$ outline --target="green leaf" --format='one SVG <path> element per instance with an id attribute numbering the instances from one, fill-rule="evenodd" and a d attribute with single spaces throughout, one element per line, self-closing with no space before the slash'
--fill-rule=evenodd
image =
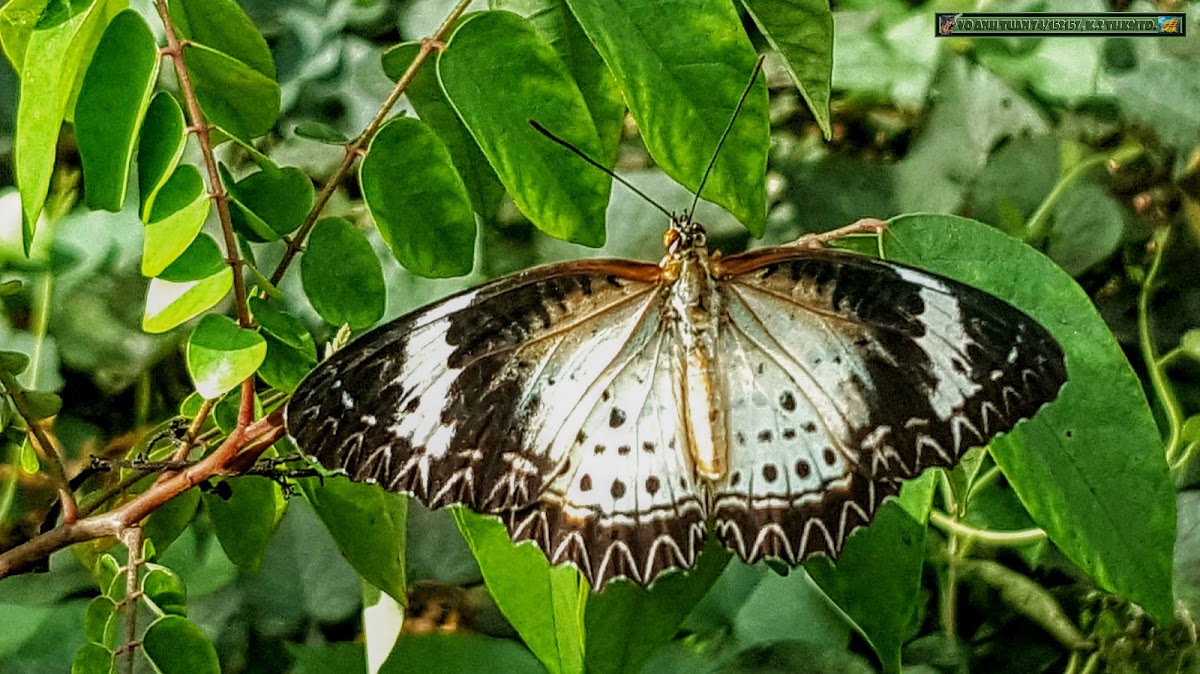
<path id="1" fill-rule="evenodd" d="M 72 662 L 71 674 L 110 674 L 115 671 L 115 662 L 113 653 L 103 646 L 93 643 L 86 643 L 79 648 Z"/>
<path id="2" fill-rule="evenodd" d="M 258 243 L 277 240 L 299 228 L 313 203 L 314 189 L 310 178 L 302 171 L 294 167 L 277 167 L 265 160 L 263 169 L 235 182 L 222 170 L 229 191 L 234 200 L 231 204 L 231 218 L 236 230 L 250 241 Z"/>
<path id="3" fill-rule="evenodd" d="M 141 579 L 141 590 L 147 599 L 153 602 L 159 609 L 168 614 L 186 616 L 187 608 L 187 590 L 183 580 L 176 572 L 162 565 L 153 563 L 145 565 L 147 570 Z"/>
<path id="4" fill-rule="evenodd" d="M 183 113 L 176 99 L 169 92 L 158 92 L 150 101 L 142 124 L 138 146 L 138 165 L 140 201 L 141 205 L 140 215 L 143 222 L 149 222 L 155 198 L 159 191 L 175 173 L 175 168 L 184 152 L 187 138 Z"/>
<path id="5" fill-rule="evenodd" d="M 197 237 L 188 248 L 160 273 L 159 277 L 167 281 L 180 282 L 209 278 L 223 269 L 229 269 L 218 245 L 211 237 L 205 235 Z"/>
<path id="6" fill-rule="evenodd" d="M 507 12 L 483 12 L 464 19 L 450 40 L 450 47 L 438 59 L 438 72 L 445 93 L 522 212 L 541 230 L 554 237 L 594 247 L 605 243 L 604 218 L 612 182 L 601 172 L 588 169 L 576 155 L 539 134 L 528 122 L 535 120 L 591 157 L 602 156 L 603 149 L 583 97 L 556 53 L 522 18 Z"/>
<path id="7" fill-rule="evenodd" d="M 15 72 L 22 70 L 26 48 L 33 31 L 49 0 L 9 0 L 0 10 L 0 43 Z"/>
<path id="8" fill-rule="evenodd" d="M 644 663 L 657 649 L 675 636 L 683 622 L 721 575 L 732 555 L 722 547 L 710 542 L 700 556 L 694 569 L 685 573 L 670 573 L 661 577 L 648 589 L 630 582 L 614 582 L 588 600 L 585 613 L 586 653 L 586 671 L 592 673 L 640 671 Z"/>
<path id="9" fill-rule="evenodd" d="M 249 301 L 251 311 L 267 343 L 267 356 L 258 373 L 265 383 L 291 393 L 317 362 L 317 354 L 314 340 L 300 320 L 290 314 L 281 311 L 265 301 L 253 296 Z"/>
<path id="10" fill-rule="evenodd" d="M 118 644 L 121 637 L 116 603 L 109 597 L 102 595 L 94 598 L 89 602 L 84 615 L 84 637 L 90 643 L 100 645 L 107 649 L 114 649 Z"/>
<path id="11" fill-rule="evenodd" d="M 529 543 L 517 545 L 511 542 L 506 527 L 494 517 L 477 514 L 456 506 L 453 511 L 458 526 L 479 563 L 486 584 L 501 611 L 533 652 L 551 673 L 583 671 L 585 636 L 583 618 L 588 595 L 587 584 L 571 566 L 551 567 L 541 550 Z"/>
<path id="12" fill-rule="evenodd" d="M 1007 435 L 992 440 L 991 453 L 1031 515 L 1067 557 L 1091 575 L 1102 587 L 1137 602 L 1160 619 L 1170 619 L 1173 609 L 1171 586 L 1172 551 L 1175 539 L 1176 503 L 1161 440 L 1139 381 L 1085 292 L 1063 271 L 1029 247 L 985 225 L 953 216 L 913 215 L 894 220 L 885 241 L 889 258 L 916 264 L 991 292 L 1029 313 L 1056 337 L 1066 353 L 1068 380 L 1057 401 Z"/>
<path id="13" fill-rule="evenodd" d="M 290 393 L 294 392 L 296 388 L 318 362 L 316 356 L 298 350 L 268 335 L 263 335 L 267 345 L 267 353 L 264 361 L 258 372 L 260 378 L 269 386 Z"/>
<path id="14" fill-rule="evenodd" d="M 184 51 L 184 59 L 203 112 L 208 121 L 242 140 L 247 140 L 263 135 L 273 127 L 280 110 L 280 88 L 274 79 L 227 55 L 199 44 L 189 44 Z"/>
<path id="15" fill-rule="evenodd" d="M 1124 206 L 1099 185 L 1089 181 L 1080 181 L 1066 189 L 1054 210 L 1052 229 L 1045 253 L 1072 276 L 1079 276 L 1092 267 L 1110 258 L 1121 244 L 1124 232 Z"/>
<path id="16" fill-rule="evenodd" d="M 782 55 L 787 69 L 822 131 L 826 141 L 830 140 L 832 132 L 830 121 L 830 87 L 833 63 L 834 25 L 828 0 L 742 0 L 754 21 L 771 46 Z"/>
<path id="17" fill-rule="evenodd" d="M 398 639 L 387 659 L 378 670 L 378 674 L 458 674 L 464 672 L 503 672 L 507 674 L 536 674 L 545 671 L 528 651 L 512 640 L 496 638 L 480 634 L 466 633 L 436 634 L 407 634 Z"/>
<path id="18" fill-rule="evenodd" d="M 34 475 L 41 472 L 42 467 L 39 459 L 28 437 L 21 442 L 20 457 L 20 466 L 22 471 L 28 475 Z"/>
<path id="19" fill-rule="evenodd" d="M 153 199 L 145 229 L 143 247 L 142 274 L 149 277 L 160 276 L 193 245 L 210 212 L 211 203 L 198 169 L 192 164 L 178 166 Z"/>
<path id="20" fill-rule="evenodd" d="M 281 488 L 276 482 L 261 476 L 243 476 L 223 481 L 233 492 L 227 499 L 212 492 L 204 492 L 202 498 L 212 521 L 217 538 L 230 560 L 245 572 L 256 573 L 260 570 L 264 553 L 286 505 Z"/>
<path id="21" fill-rule="evenodd" d="M 93 575 L 101 592 L 111 599 L 118 600 L 123 597 L 123 585 L 117 585 L 121 565 L 111 553 L 103 553 L 96 559 L 93 569 Z"/>
<path id="22" fill-rule="evenodd" d="M 197 392 L 209 399 L 213 399 L 234 388 L 253 375 L 265 357 L 266 345 L 261 335 L 252 330 L 241 328 L 232 318 L 210 313 L 204 317 L 192 332 L 186 348 L 186 358 L 189 372 L 196 386 Z"/>
<path id="23" fill-rule="evenodd" d="M 572 10 L 615 76 L 649 152 L 667 174 L 695 192 L 753 70 L 756 54 L 731 3 L 620 3 L 615 0 L 567 0 Z M 769 134 L 766 85 L 761 78 L 756 82 L 723 146 L 701 196 L 724 207 L 758 237 L 764 234 L 766 208 L 765 173 Z"/>
<path id="24" fill-rule="evenodd" d="M 250 299 L 250 308 L 267 342 L 267 357 L 259 372 L 263 380 L 271 386 L 291 392 L 317 362 L 317 356 L 315 342 L 301 321 L 295 317 L 279 310 L 261 299 L 255 297 Z"/>
<path id="25" fill-rule="evenodd" d="M 147 629 L 142 642 L 145 654 L 160 674 L 220 674 L 220 665 L 216 650 L 196 625 L 184 617 L 172 615 L 167 615 L 153 622 Z"/>
<path id="26" fill-rule="evenodd" d="M 578 85 L 587 105 L 601 141 L 602 154 L 593 158 L 610 168 L 615 164 L 622 134 L 626 106 L 614 77 L 572 13 L 565 0 L 497 0 L 490 3 L 491 9 L 512 11 L 527 19 L 533 26 L 556 50 Z"/>
<path id="27" fill-rule="evenodd" d="M 319 315 L 327 322 L 333 325 L 349 324 L 352 329 L 359 329 L 372 325 L 382 317 L 385 308 L 386 292 L 380 261 L 363 233 L 346 219 L 333 217 L 320 220 L 310 233 L 305 252 L 301 259 L 301 278 L 305 293 Z"/>
<path id="28" fill-rule="evenodd" d="M 157 76 L 160 60 L 155 39 L 146 23 L 135 10 L 124 10 L 110 22 L 97 47 L 82 83 L 75 109 L 75 130 L 83 171 L 86 202 L 91 209 L 121 210 L 127 189 L 130 166 L 143 117 L 146 112 Z"/>
<path id="29" fill-rule="evenodd" d="M 850 629 L 847 623 L 816 585 L 804 568 L 791 569 L 785 577 L 761 567 L 747 567 L 738 562 L 730 565 L 730 571 L 736 574 L 759 571 L 761 579 L 748 594 L 734 612 L 731 633 L 741 647 L 758 646 L 787 641 L 800 641 L 812 646 L 821 645 L 847 647 L 850 640 Z"/>
<path id="30" fill-rule="evenodd" d="M 233 281 L 232 270 L 225 266 L 211 276 L 198 280 L 172 281 L 162 278 L 151 279 L 148 291 L 145 311 L 142 321 L 142 329 L 150 333 L 162 333 L 178 326 L 219 303 L 231 290 Z"/>
<path id="31" fill-rule="evenodd" d="M 814 581 L 855 624 L 875 650 L 884 666 L 884 672 L 900 672 L 901 648 L 919 627 L 919 611 L 925 599 L 920 589 L 925 549 L 926 525 L 908 514 L 898 500 L 888 500 L 883 503 L 871 524 L 849 536 L 835 566 L 824 556 L 810 558 L 804 566 Z M 924 489 L 924 511 L 929 509 L 931 490 Z M 919 479 L 931 485 L 936 473 L 930 472 Z"/>
<path id="32" fill-rule="evenodd" d="M 166 552 L 170 545 L 187 527 L 195 515 L 200 501 L 199 489 L 192 488 L 177 496 L 155 510 L 148 518 L 144 526 L 145 537 L 153 543 L 154 548 L 160 555 Z"/>
<path id="33" fill-rule="evenodd" d="M 192 42 L 204 45 L 238 60 L 272 80 L 276 77 L 276 68 L 268 45 L 256 26 L 235 0 L 171 0 L 170 5 L 170 15 L 180 36 Z"/>
<path id="34" fill-rule="evenodd" d="M 57 415 L 62 407 L 62 401 L 61 397 L 54 393 L 38 391 L 26 391 L 25 396 L 30 415 L 34 421 L 48 418 Z"/>
<path id="35" fill-rule="evenodd" d="M 26 51 L 37 57 L 25 59 L 21 67 L 14 148 L 15 179 L 21 193 L 23 213 L 23 245 L 27 255 L 37 221 L 48 192 L 55 161 L 59 130 L 75 91 L 75 84 L 98 42 L 112 7 L 119 4 L 119 0 L 92 0 L 88 2 L 67 2 L 56 0 L 48 6 L 29 36 Z"/>
<path id="36" fill-rule="evenodd" d="M 316 348 L 314 340 L 302 322 L 296 317 L 277 308 L 268 302 L 257 297 L 251 297 L 248 302 L 250 310 L 256 322 L 260 327 L 264 335 L 268 335 L 293 348 L 311 354 L 315 359 L 316 353 Z"/>
<path id="37" fill-rule="evenodd" d="M 373 138 L 366 156 L 361 163 L 359 176 L 363 197 L 384 241 L 400 263 L 410 271 L 422 276 L 439 278 L 465 275 L 470 272 L 474 261 L 475 220 L 464 182 L 455 169 L 450 153 L 431 128 L 420 120 L 398 117 L 386 123 Z"/>
<path id="38" fill-rule="evenodd" d="M 212 411 L 211 420 L 224 434 L 229 434 L 236 428 L 242 400 L 242 391 L 239 387 L 216 402 Z M 262 405 L 256 393 L 253 401 L 253 410 L 255 418 L 262 416 Z"/>
<path id="39" fill-rule="evenodd" d="M 10 296 L 18 294 L 22 291 L 23 285 L 22 281 L 14 279 L 8 281 L 0 282 L 0 297 L 6 296 Z"/>
<path id="40" fill-rule="evenodd" d="M 292 132 L 298 137 L 304 138 L 326 144 L 335 145 L 345 145 L 351 142 L 351 139 L 341 132 L 325 123 L 313 121 L 297 123 Z M 406 93 L 411 95 L 411 87 Z"/>
<path id="41" fill-rule="evenodd" d="M 474 139 L 447 99 L 438 80 L 433 58 L 424 63 L 411 80 L 405 93 L 420 119 L 428 124 L 445 144 L 466 187 L 475 211 L 487 220 L 494 217 L 505 191 L 499 179 Z M 383 54 L 382 63 L 385 73 L 395 81 L 403 76 L 420 49 L 420 43 L 410 42 L 397 45 Z"/>
<path id="42" fill-rule="evenodd" d="M 12 351 L 0 351 L 0 370 L 8 372 L 14 375 L 18 375 L 25 371 L 30 362 L 29 356 L 22 352 Z"/>
<path id="43" fill-rule="evenodd" d="M 407 603 L 407 595 L 405 561 L 408 501 L 405 496 L 385 491 L 379 486 L 353 482 L 342 476 L 327 478 L 305 478 L 297 481 L 306 498 L 333 538 L 339 550 L 359 575 L 403 605 Z"/>

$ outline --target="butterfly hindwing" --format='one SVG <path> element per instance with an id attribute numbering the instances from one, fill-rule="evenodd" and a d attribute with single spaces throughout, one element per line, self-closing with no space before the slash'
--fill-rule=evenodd
<path id="1" fill-rule="evenodd" d="M 784 247 L 751 252 L 723 260 L 723 299 L 728 322 L 721 337 L 730 405 L 730 472 L 715 488 L 713 515 L 720 538 L 745 560 L 774 555 L 795 563 L 816 551 L 836 555 L 853 529 L 868 522 L 884 496 L 897 492 L 900 479 L 914 476 L 930 466 L 952 466 L 966 450 L 1008 430 L 1055 397 L 1066 378 L 1062 350 L 1044 328 L 1010 305 L 977 289 L 905 266 L 834 251 Z"/>
<path id="2" fill-rule="evenodd" d="M 674 568 L 690 568 L 704 543 L 707 515 L 702 487 L 696 483 L 685 443 L 675 387 L 671 333 L 661 325 L 661 305 L 656 305 L 600 382 L 601 388 L 579 404 L 586 412 L 581 423 L 572 418 L 565 427 L 576 436 L 569 464 L 548 487 L 541 503 L 513 515 L 516 524 L 512 527 L 517 538 L 537 540 L 546 549 L 551 563 L 574 562 L 597 590 L 619 576 L 647 584 L 664 571 Z"/>

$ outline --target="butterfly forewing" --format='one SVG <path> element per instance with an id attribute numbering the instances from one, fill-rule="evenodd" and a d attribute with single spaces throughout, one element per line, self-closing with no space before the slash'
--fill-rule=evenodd
<path id="1" fill-rule="evenodd" d="M 574 432 L 568 438 L 563 425 L 590 387 L 623 348 L 640 317 L 660 289 L 657 265 L 584 261 L 533 269 L 455 296 L 391 322 L 338 352 L 300 385 L 287 408 L 287 427 L 301 448 L 327 467 L 345 469 L 352 479 L 376 482 L 390 489 L 410 493 L 432 508 L 458 502 L 481 512 L 506 512 L 535 503 L 548 483 L 565 467 Z"/>
<path id="2" fill-rule="evenodd" d="M 1045 329 L 1015 308 L 979 290 L 908 267 L 834 251 L 788 247 L 749 252 L 720 261 L 725 319 L 721 337 L 730 405 L 730 473 L 716 486 L 712 513 L 720 539 L 747 561 L 773 555 L 794 563 L 817 551 L 836 555 L 851 530 L 868 522 L 883 497 L 897 491 L 900 478 L 911 477 L 930 466 L 952 466 L 966 450 L 1008 430 L 1055 397 L 1066 377 L 1061 349 Z"/>

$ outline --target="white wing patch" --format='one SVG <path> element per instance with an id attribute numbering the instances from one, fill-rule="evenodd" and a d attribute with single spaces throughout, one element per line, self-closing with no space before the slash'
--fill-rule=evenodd
<path id="1" fill-rule="evenodd" d="M 664 571 L 677 567 L 690 568 L 703 545 L 707 515 L 703 487 L 696 482 L 688 454 L 675 391 L 670 332 L 661 328 L 657 309 L 646 316 L 621 352 L 586 394 L 576 399 L 554 444 L 561 447 L 563 438 L 570 438 L 568 462 L 547 488 L 542 506 L 526 514 L 514 531 L 517 537 L 541 541 L 552 563 L 569 562 L 578 565 L 597 586 L 623 576 L 647 584 Z"/>

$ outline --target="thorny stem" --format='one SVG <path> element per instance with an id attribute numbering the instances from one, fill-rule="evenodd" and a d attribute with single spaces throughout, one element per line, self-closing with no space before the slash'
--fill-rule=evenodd
<path id="1" fill-rule="evenodd" d="M 120 534 L 121 541 L 127 551 L 127 562 L 124 568 L 126 579 L 125 597 L 122 602 L 124 611 L 124 634 L 122 650 L 123 659 L 121 671 L 125 674 L 133 674 L 134 670 L 136 649 L 140 645 L 137 640 L 137 618 L 138 600 L 140 596 L 139 581 L 139 570 L 143 562 L 141 558 L 143 531 L 140 526 L 135 525 L 125 529 Z"/>
<path id="2" fill-rule="evenodd" d="M 49 469 L 49 473 L 57 491 L 61 503 L 64 523 L 74 522 L 78 517 L 78 506 L 66 475 L 66 471 L 56 446 L 50 439 L 39 421 L 34 419 L 23 389 L 17 381 L 15 376 L 8 372 L 0 372 L 0 382 L 3 386 L 15 409 L 26 425 L 31 445 L 37 454 L 40 462 Z"/>
<path id="3" fill-rule="evenodd" d="M 1184 421 L 1182 409 L 1169 382 L 1164 364 L 1157 357 L 1150 324 L 1150 305 L 1165 252 L 1171 236 L 1170 228 L 1158 231 L 1152 240 L 1154 245 L 1153 258 L 1139 294 L 1137 309 L 1137 322 L 1140 351 L 1145 364 L 1152 388 L 1166 416 L 1168 431 L 1165 456 L 1173 472 L 1179 470 L 1186 462 L 1186 456 L 1180 458 L 1182 428 Z"/>
<path id="4" fill-rule="evenodd" d="M 185 461 L 196 444 L 203 426 L 214 406 L 215 400 L 205 399 L 202 403 L 196 415 L 189 426 L 187 431 L 179 447 L 172 455 L 172 459 L 176 461 Z"/>
<path id="5" fill-rule="evenodd" d="M 471 0 L 460 0 L 434 34 L 422 42 L 417 55 L 397 83 L 372 120 L 356 138 L 347 145 L 344 159 L 317 196 L 311 209 L 295 235 L 291 237 L 284 237 L 287 247 L 280 261 L 269 279 L 273 285 L 278 285 L 295 257 L 302 249 L 303 243 L 336 189 L 349 173 L 357 158 L 363 154 L 368 143 L 386 120 L 392 108 L 407 88 L 420 68 L 433 52 L 444 48 L 443 41 L 455 23 L 471 3 Z"/>
<path id="6" fill-rule="evenodd" d="M 214 475 L 231 474 L 230 464 L 236 459 L 251 464 L 276 441 L 284 435 L 281 411 L 276 411 L 244 428 L 234 429 L 218 449 L 194 464 L 153 485 L 135 498 L 114 510 L 67 523 L 0 554 L 0 578 L 10 575 L 58 550 L 73 544 L 107 536 L 116 536 L 126 529 L 139 524 L 144 518 L 170 500 Z"/>
<path id="7" fill-rule="evenodd" d="M 236 313 L 241 327 L 252 327 L 247 301 L 247 294 L 239 249 L 234 233 L 228 206 L 228 196 L 221 181 L 210 138 L 210 129 L 201 109 L 183 57 L 184 44 L 179 39 L 173 22 L 171 18 L 166 0 L 155 0 L 155 6 L 164 26 L 168 47 L 161 52 L 172 60 L 191 125 L 191 129 L 196 135 L 210 183 L 210 195 L 216 206 L 226 249 L 226 263 L 232 268 Z"/>
<path id="8" fill-rule="evenodd" d="M 229 198 L 222 183 L 212 148 L 209 126 L 201 109 L 184 60 L 183 45 L 177 35 L 166 0 L 155 0 L 155 6 L 163 24 L 168 47 L 162 53 L 170 57 L 179 81 L 179 87 L 185 102 L 192 130 L 196 135 L 208 176 L 210 188 L 209 195 L 215 203 L 225 244 L 226 260 L 232 271 L 235 309 L 239 325 L 244 328 L 253 328 L 253 321 L 250 315 L 242 261 L 234 232 L 228 204 Z M 242 383 L 242 398 L 238 416 L 238 429 L 245 428 L 253 419 L 253 405 L 254 381 L 252 376 Z"/>
<path id="9" fill-rule="evenodd" d="M 1017 547 L 1040 541 L 1047 537 L 1046 531 L 1038 528 L 1016 531 L 1001 532 L 979 529 L 966 524 L 939 511 L 933 509 L 930 513 L 930 521 L 936 526 L 949 534 L 956 534 L 963 537 L 997 547 Z"/>
<path id="10" fill-rule="evenodd" d="M 179 462 L 184 462 L 196 445 L 203 425 L 208 418 L 215 404 L 215 400 L 205 399 L 194 417 L 177 449 L 172 455 L 172 461 Z M 159 476 L 157 482 L 161 482 L 169 478 L 172 473 L 168 471 Z M 244 389 L 247 382 L 252 383 L 252 378 L 243 383 L 243 396 L 245 393 Z M 246 407 L 244 405 L 239 409 L 239 413 Z M 252 403 L 250 409 L 253 410 Z"/>

